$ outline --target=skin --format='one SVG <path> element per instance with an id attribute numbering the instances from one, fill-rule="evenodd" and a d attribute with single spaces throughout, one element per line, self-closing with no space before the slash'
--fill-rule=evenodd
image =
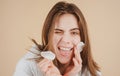
<path id="1" fill-rule="evenodd" d="M 53 35 L 53 41 L 52 39 L 53 43 L 52 42 L 53 46 L 54 50 L 55 48 L 54 52 L 58 61 L 59 61 L 62 66 L 63 64 L 63 67 L 59 70 L 64 69 L 64 76 L 75 76 L 80 70 L 81 72 L 82 63 L 81 56 L 80 58 L 80 53 L 77 48 L 77 44 L 81 41 L 80 36 L 80 32 L 78 26 L 77 20 L 74 15 L 70 14 L 64 14 L 62 15 L 61 15 L 59 19 L 55 21 L 55 27 Z M 52 61 L 45 59 L 44 59 L 38 64 L 40 68 L 43 72 L 44 72 L 45 76 L 61 76 L 60 73 L 60 71 L 56 68 L 52 62 Z M 74 64 L 69 64 L 72 63 Z"/>

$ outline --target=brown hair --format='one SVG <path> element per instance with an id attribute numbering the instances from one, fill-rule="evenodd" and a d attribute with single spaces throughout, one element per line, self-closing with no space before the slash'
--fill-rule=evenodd
<path id="1" fill-rule="evenodd" d="M 82 68 L 82 72 L 85 72 L 83 71 L 87 68 L 90 72 L 92 76 L 96 76 L 96 71 L 99 71 L 99 68 L 93 59 L 91 52 L 90 43 L 88 35 L 87 26 L 85 19 L 81 11 L 75 4 L 64 2 L 59 2 L 55 4 L 48 14 L 44 23 L 42 31 L 42 46 L 38 45 L 35 41 L 34 39 L 33 42 L 37 45 L 39 49 L 43 51 L 47 50 L 51 50 L 52 46 L 50 45 L 52 37 L 54 26 L 54 24 L 57 18 L 59 18 L 60 15 L 68 13 L 74 15 L 76 18 L 78 22 L 80 33 L 81 41 L 85 43 L 85 45 L 82 52 L 80 53 L 81 55 L 82 61 L 83 59 L 82 66 L 83 64 Z"/>

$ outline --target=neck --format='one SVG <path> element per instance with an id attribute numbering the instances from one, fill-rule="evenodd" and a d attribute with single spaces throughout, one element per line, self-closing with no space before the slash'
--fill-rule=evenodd
<path id="1" fill-rule="evenodd" d="M 59 62 L 58 63 L 58 69 L 59 69 L 61 74 L 63 75 L 66 71 L 67 68 L 69 67 L 70 63 L 62 64 Z"/>

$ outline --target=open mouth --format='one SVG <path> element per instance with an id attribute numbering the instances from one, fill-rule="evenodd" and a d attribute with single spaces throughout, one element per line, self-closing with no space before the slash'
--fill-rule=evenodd
<path id="1" fill-rule="evenodd" d="M 74 48 L 66 47 L 58 47 L 58 49 L 60 53 L 60 55 L 65 56 L 69 56 L 71 53 L 73 49 Z"/>
<path id="2" fill-rule="evenodd" d="M 72 49 L 73 48 L 65 47 L 58 47 L 59 50 L 66 51 L 71 51 Z"/>

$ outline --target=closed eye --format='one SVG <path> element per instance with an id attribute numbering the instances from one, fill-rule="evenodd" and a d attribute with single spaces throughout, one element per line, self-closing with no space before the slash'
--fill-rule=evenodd
<path id="1" fill-rule="evenodd" d="M 63 32 L 63 30 L 59 29 L 55 29 L 54 32 L 56 34 L 62 34 Z"/>
<path id="2" fill-rule="evenodd" d="M 55 31 L 56 34 L 61 33 L 61 31 Z"/>

